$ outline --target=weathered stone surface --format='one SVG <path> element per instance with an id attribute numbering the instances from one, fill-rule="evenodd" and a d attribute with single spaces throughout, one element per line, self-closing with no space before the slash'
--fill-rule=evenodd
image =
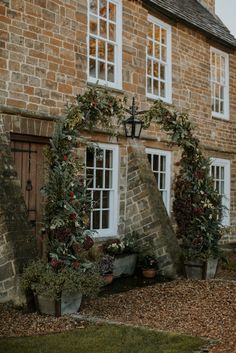
<path id="1" fill-rule="evenodd" d="M 1 266 L 0 267 L 0 281 L 3 281 L 14 276 L 14 272 L 13 269 L 12 264 L 13 263 L 9 262 Z"/>

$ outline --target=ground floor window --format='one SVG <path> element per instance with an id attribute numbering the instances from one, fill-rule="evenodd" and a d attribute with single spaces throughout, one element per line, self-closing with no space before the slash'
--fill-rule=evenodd
<path id="1" fill-rule="evenodd" d="M 230 224 L 230 215 L 229 217 L 230 211 L 230 161 L 225 159 L 213 159 L 212 157 L 212 161 L 210 171 L 211 175 L 213 178 L 214 182 L 214 186 L 215 188 L 222 197 L 222 202 L 225 207 L 224 217 L 222 222 L 225 226 Z"/>
<path id="2" fill-rule="evenodd" d="M 117 196 L 118 192 L 117 188 L 118 182 L 118 146 L 103 144 L 97 144 L 92 147 L 87 148 L 86 153 L 86 179 L 88 188 L 93 204 L 93 208 L 90 217 L 90 228 L 96 231 L 99 236 L 107 236 L 116 235 L 117 231 L 117 217 L 118 213 Z"/>
<path id="3" fill-rule="evenodd" d="M 170 187 L 171 181 L 170 183 L 171 167 L 171 152 L 155 149 L 151 149 L 147 148 L 146 151 L 151 167 L 157 182 L 158 188 L 160 190 L 162 197 L 164 203 L 168 213 L 170 212 Z"/>

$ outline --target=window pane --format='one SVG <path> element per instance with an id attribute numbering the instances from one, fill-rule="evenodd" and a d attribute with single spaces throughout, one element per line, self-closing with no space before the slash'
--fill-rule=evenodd
<path id="1" fill-rule="evenodd" d="M 223 99 L 224 99 L 224 88 L 222 85 L 220 88 L 220 98 Z"/>
<path id="2" fill-rule="evenodd" d="M 109 24 L 109 39 L 113 41 L 116 41 L 116 26 L 114 24 L 110 23 Z"/>
<path id="3" fill-rule="evenodd" d="M 224 101 L 220 101 L 220 113 L 223 114 L 224 114 Z"/>
<path id="4" fill-rule="evenodd" d="M 94 211 L 92 212 L 93 220 L 92 229 L 100 229 L 100 211 Z"/>
<path id="5" fill-rule="evenodd" d="M 97 18 L 93 16 L 90 16 L 90 33 L 93 34 L 97 35 L 97 26 L 98 28 L 97 23 Z"/>
<path id="6" fill-rule="evenodd" d="M 97 0 L 90 0 L 90 11 L 93 13 L 97 14 Z"/>
<path id="7" fill-rule="evenodd" d="M 99 40 L 98 43 L 98 57 L 102 59 L 105 59 L 105 41 L 101 40 Z"/>
<path id="8" fill-rule="evenodd" d="M 217 84 L 215 84 L 215 98 L 219 98 L 220 88 L 221 87 Z"/>
<path id="9" fill-rule="evenodd" d="M 109 19 L 113 21 L 117 20 L 116 19 L 116 8 L 115 4 L 114 4 L 110 2 L 109 3 Z"/>
<path id="10" fill-rule="evenodd" d="M 108 61 L 113 62 L 114 62 L 114 45 L 108 43 L 107 45 L 107 49 Z"/>
<path id="11" fill-rule="evenodd" d="M 165 87 L 165 83 L 164 82 L 160 82 L 160 95 L 161 97 L 165 97 L 166 96 Z"/>
<path id="12" fill-rule="evenodd" d="M 98 168 L 102 168 L 103 166 L 104 150 L 102 149 L 97 149 L 96 152 L 96 167 Z"/>
<path id="13" fill-rule="evenodd" d="M 161 57 L 162 61 L 166 62 L 167 58 L 167 51 L 166 47 L 162 46 L 161 48 L 162 58 Z"/>
<path id="14" fill-rule="evenodd" d="M 221 195 L 224 195 L 224 181 L 221 181 L 221 190 L 220 191 Z"/>
<path id="15" fill-rule="evenodd" d="M 151 78 L 148 77 L 147 80 L 147 91 L 148 93 L 152 93 L 152 82 Z"/>
<path id="16" fill-rule="evenodd" d="M 160 78 L 163 80 L 165 80 L 165 65 L 161 64 L 160 65 Z"/>
<path id="17" fill-rule="evenodd" d="M 166 30 L 162 28 L 161 31 L 161 40 L 162 44 L 167 44 L 167 31 Z"/>
<path id="18" fill-rule="evenodd" d="M 94 170 L 92 169 L 87 169 L 86 172 L 86 179 L 87 187 L 92 188 L 93 186 L 93 182 Z"/>
<path id="19" fill-rule="evenodd" d="M 155 80 L 153 81 L 154 95 L 158 95 L 159 97 L 159 85 L 157 80 Z"/>
<path id="20" fill-rule="evenodd" d="M 159 66 L 158 62 L 154 62 L 153 67 L 153 76 L 157 78 L 159 77 Z"/>
<path id="21" fill-rule="evenodd" d="M 219 67 L 217 67 L 216 76 L 216 78 L 217 82 L 221 82 L 221 71 Z"/>
<path id="22" fill-rule="evenodd" d="M 100 0 L 100 11 L 99 9 L 100 16 L 105 17 L 107 16 L 107 0 Z"/>
<path id="23" fill-rule="evenodd" d="M 101 197 L 101 191 L 93 191 L 93 208 L 99 208 L 101 207 L 100 203 Z"/>
<path id="24" fill-rule="evenodd" d="M 106 150 L 106 159 L 105 166 L 106 168 L 110 168 L 114 167 L 112 165 L 112 151 L 110 150 Z"/>
<path id="25" fill-rule="evenodd" d="M 106 169 L 105 174 L 105 188 L 112 188 L 112 173 L 111 171 L 107 171 Z"/>
<path id="26" fill-rule="evenodd" d="M 109 212 L 107 211 L 103 211 L 102 214 L 102 229 L 108 228 L 109 226 Z"/>
<path id="27" fill-rule="evenodd" d="M 99 79 L 105 80 L 105 63 L 101 62 L 99 62 L 98 65 L 99 65 L 98 68 L 98 75 Z"/>
<path id="28" fill-rule="evenodd" d="M 115 81 L 114 72 L 114 65 L 112 65 L 108 64 L 107 68 L 108 72 L 108 80 L 109 82 L 113 82 Z"/>
<path id="29" fill-rule="evenodd" d="M 109 208 L 109 192 L 107 191 L 103 191 L 103 196 L 102 207 L 105 208 Z"/>
<path id="30" fill-rule="evenodd" d="M 107 22 L 104 20 L 100 19 L 100 36 L 104 38 L 108 37 L 107 36 Z"/>
<path id="31" fill-rule="evenodd" d="M 166 157 L 164 156 L 160 156 L 160 162 L 161 160 L 160 167 L 160 171 L 166 171 Z"/>
<path id="32" fill-rule="evenodd" d="M 153 43 L 150 39 L 148 42 L 148 55 L 153 56 Z"/>
<path id="33" fill-rule="evenodd" d="M 148 75 L 152 75 L 152 61 L 150 60 L 148 60 L 147 65 L 147 71 Z"/>
<path id="34" fill-rule="evenodd" d="M 224 179 L 225 176 L 224 173 L 225 175 L 224 171 L 224 167 L 221 167 L 221 176 L 220 174 L 221 179 L 225 180 Z"/>
<path id="35" fill-rule="evenodd" d="M 90 55 L 95 56 L 96 56 L 96 39 L 92 38 L 90 38 L 89 45 L 90 43 L 89 48 Z"/>
<path id="36" fill-rule="evenodd" d="M 159 171 L 159 155 L 153 155 L 153 171 Z"/>
<path id="37" fill-rule="evenodd" d="M 155 40 L 159 42 L 160 42 L 160 27 L 155 25 Z"/>
<path id="38" fill-rule="evenodd" d="M 165 189 L 165 175 L 166 174 L 162 173 L 160 175 L 160 189 Z"/>
<path id="39" fill-rule="evenodd" d="M 90 59 L 89 62 L 89 68 L 90 76 L 92 77 L 96 77 L 96 61 L 94 59 Z"/>
<path id="40" fill-rule="evenodd" d="M 96 183 L 95 188 L 103 188 L 103 170 L 96 170 Z"/>
<path id="41" fill-rule="evenodd" d="M 158 59 L 160 58 L 160 45 L 159 44 L 155 44 L 155 58 Z"/>

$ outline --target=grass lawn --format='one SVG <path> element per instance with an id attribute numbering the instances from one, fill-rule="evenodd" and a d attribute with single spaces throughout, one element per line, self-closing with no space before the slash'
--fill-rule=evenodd
<path id="1" fill-rule="evenodd" d="M 191 353 L 207 343 L 199 338 L 197 338 L 177 335 L 173 334 L 156 332 L 146 329 L 123 326 L 111 325 L 92 325 L 79 330 L 50 335 L 26 337 L 8 338 L 0 338 L 0 353 L 181 353 Z"/>

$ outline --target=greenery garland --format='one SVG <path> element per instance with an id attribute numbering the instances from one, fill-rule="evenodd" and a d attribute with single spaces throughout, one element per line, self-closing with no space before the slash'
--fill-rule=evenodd
<path id="1" fill-rule="evenodd" d="M 49 163 L 49 173 L 48 182 L 43 189 L 47 199 L 44 222 L 44 231 L 50 234 L 51 258 L 57 265 L 59 261 L 67 261 L 69 265 L 76 266 L 76 261 L 80 261 L 75 252 L 76 245 L 87 248 L 86 241 L 92 243 L 88 227 L 91 202 L 86 191 L 83 178 L 83 169 L 74 153 L 77 143 L 78 133 L 85 128 L 91 130 L 95 127 L 103 127 L 113 130 L 118 128 L 125 114 L 125 100 L 118 99 L 105 90 L 90 88 L 82 95 L 78 95 L 75 103 L 69 106 L 66 118 L 59 124 L 53 137 L 47 155 Z M 193 134 L 193 127 L 186 114 L 172 112 L 164 106 L 162 102 L 156 101 L 142 117 L 145 129 L 149 127 L 152 122 L 159 123 L 170 136 L 172 142 L 182 148 L 182 156 L 180 162 L 180 172 L 176 179 L 174 186 L 175 194 L 173 206 L 173 210 L 177 226 L 177 235 L 182 239 L 186 257 L 197 257 L 206 258 L 210 256 L 217 256 L 218 248 L 217 244 L 222 232 L 221 220 L 223 212 L 221 198 L 214 188 L 212 179 L 209 175 L 209 160 L 203 156 L 199 146 L 199 141 Z"/>

